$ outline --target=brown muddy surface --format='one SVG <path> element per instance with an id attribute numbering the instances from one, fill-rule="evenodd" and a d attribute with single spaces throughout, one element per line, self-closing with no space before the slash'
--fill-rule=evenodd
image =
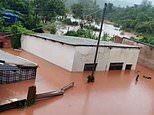
<path id="1" fill-rule="evenodd" d="M 37 89 L 37 93 L 52 91 L 62 87 L 67 84 L 73 81 L 75 82 L 75 87 L 65 92 L 64 96 L 55 97 L 42 101 L 40 101 L 28 108 L 20 109 L 15 109 L 0 113 L 0 115 L 154 115 L 154 71 L 146 68 L 140 65 L 137 66 L 137 71 L 141 71 L 141 74 L 144 75 L 150 76 L 153 78 L 150 80 L 140 77 L 138 82 L 136 85 L 135 80 L 137 73 L 134 71 L 121 71 L 99 72 L 95 72 L 95 77 L 96 81 L 92 84 L 87 84 L 86 82 L 88 73 L 71 73 L 60 68 L 38 57 L 28 53 L 24 51 L 20 52 L 19 51 L 5 50 L 11 53 L 25 58 L 37 63 L 39 66 L 37 73 L 37 77 L 36 80 L 32 80 L 24 81 L 12 84 L 0 85 L 0 104 L 5 103 L 10 99 L 15 98 L 21 99 L 26 98 L 27 88 L 32 85 L 36 85 Z"/>

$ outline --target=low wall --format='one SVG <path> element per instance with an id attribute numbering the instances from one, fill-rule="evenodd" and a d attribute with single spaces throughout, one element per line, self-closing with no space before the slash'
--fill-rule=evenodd
<path id="1" fill-rule="evenodd" d="M 139 56 L 138 60 L 138 64 L 139 63 L 149 68 L 154 70 L 154 47 L 149 45 L 133 41 L 129 39 L 123 38 L 122 37 L 123 41 L 122 43 L 124 44 L 135 45 L 136 45 L 140 47 L 141 47 Z"/>

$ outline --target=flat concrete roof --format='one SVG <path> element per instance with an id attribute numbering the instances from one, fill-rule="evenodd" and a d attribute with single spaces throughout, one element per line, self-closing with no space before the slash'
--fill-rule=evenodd
<path id="1" fill-rule="evenodd" d="M 18 56 L 15 56 L 4 51 L 0 50 L 0 60 L 5 61 L 5 63 L 10 64 L 19 65 L 23 66 L 34 67 L 38 65 L 33 62 L 26 59 L 22 58 Z"/>
<path id="2" fill-rule="evenodd" d="M 97 41 L 97 40 L 86 38 L 77 37 L 71 36 L 67 36 L 55 35 L 47 33 L 37 33 L 39 34 L 29 35 L 32 36 L 44 39 L 53 41 L 54 42 L 60 42 L 58 43 L 74 46 L 83 46 L 92 47 L 96 47 Z M 101 41 L 100 43 L 100 47 L 111 47 L 126 48 L 135 48 L 139 49 L 141 47 L 130 45 L 128 45 L 116 43 L 111 42 Z"/>

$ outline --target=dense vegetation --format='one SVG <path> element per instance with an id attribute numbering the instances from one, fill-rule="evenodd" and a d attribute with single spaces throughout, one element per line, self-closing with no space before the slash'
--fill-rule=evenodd
<path id="1" fill-rule="evenodd" d="M 108 3 L 108 6 L 106 14 L 106 19 L 111 21 L 115 23 L 115 26 L 117 26 L 121 28 L 123 30 L 137 34 L 137 38 L 138 37 L 136 40 L 150 44 L 154 45 L 154 7 L 153 7 L 151 2 L 147 0 L 143 0 L 143 2 L 139 5 L 130 6 L 124 7 L 115 7 L 112 3 Z M 74 17 L 86 20 L 90 22 L 92 22 L 94 21 L 99 23 L 101 19 L 101 14 L 102 10 L 97 5 L 99 1 L 97 0 L 94 2 L 90 0 L 86 0 L 84 1 L 78 0 L 78 2 L 73 5 L 72 5 L 71 9 L 73 14 L 74 14 Z M 88 28 L 94 30 L 96 28 L 92 28 L 89 26 L 85 26 L 88 30 Z M 102 1 L 103 3 L 105 2 L 103 1 Z"/>
<path id="2" fill-rule="evenodd" d="M 79 2 L 74 4 L 74 5 L 71 6 L 71 10 L 73 14 L 74 17 L 77 18 L 83 19 L 91 22 L 94 21 L 98 22 L 99 20 L 100 22 L 101 17 L 101 13 L 102 11 L 96 3 L 96 0 L 95 2 L 92 0 L 86 0 L 82 1 L 84 0 L 79 0 Z"/>
<path id="3" fill-rule="evenodd" d="M 79 29 L 76 31 L 68 31 L 65 35 L 69 36 L 73 36 L 80 37 L 93 39 L 97 39 L 96 35 L 93 33 L 93 31 L 85 29 Z"/>
<path id="4" fill-rule="evenodd" d="M 107 15 L 107 19 L 115 23 L 117 27 L 117 23 L 121 28 L 121 29 L 129 32 L 133 32 L 137 34 L 137 36 L 143 36 L 143 38 L 138 40 L 140 41 L 148 43 L 154 45 L 154 13 L 154 7 L 150 4 L 152 3 L 146 0 L 143 0 L 142 4 L 140 5 L 135 5 L 132 7 L 121 8 L 119 7 L 111 7 Z"/>
<path id="5" fill-rule="evenodd" d="M 65 8 L 64 1 L 62 0 L 22 0 L 1 0 L 0 3 L 0 13 L 4 12 L 8 12 L 11 13 L 19 18 L 19 20 L 14 23 L 6 23 L 6 22 L 1 15 L 0 20 L 0 32 L 8 32 L 12 38 L 12 44 L 13 48 L 20 48 L 20 39 L 21 33 L 24 33 L 31 32 L 27 30 L 30 30 L 36 32 L 43 32 L 42 27 L 43 27 L 42 24 L 44 24 L 48 22 L 49 21 L 55 20 L 55 17 L 59 15 L 62 16 L 66 15 L 65 14 Z M 54 34 L 56 30 L 54 26 L 51 26 L 50 32 Z"/>
<path id="6" fill-rule="evenodd" d="M 53 34 L 56 33 L 57 29 L 56 27 L 57 25 L 53 22 L 55 21 L 57 16 L 62 16 L 62 20 L 61 20 L 64 24 L 78 26 L 76 25 L 80 25 L 81 29 L 75 32 L 76 31 L 70 31 L 65 35 L 72 35 L 82 37 L 87 37 L 95 39 L 95 35 L 93 35 L 92 30 L 95 31 L 99 31 L 99 29 L 94 27 L 90 25 L 90 23 L 96 21 L 94 22 L 99 23 L 101 19 L 102 13 L 102 9 L 100 9 L 99 4 L 100 0 L 75 0 L 71 2 L 70 9 L 69 9 L 75 18 L 79 18 L 82 20 L 86 20 L 86 25 L 76 22 L 71 22 L 71 20 L 66 18 L 64 18 L 67 10 L 65 8 L 66 2 L 67 4 L 69 0 L 0 0 L 0 13 L 4 11 L 10 11 L 16 15 L 17 15 L 20 20 L 15 23 L 6 23 L 4 19 L 0 16 L 0 32 L 6 32 L 11 33 L 12 39 L 16 41 L 17 42 L 12 42 L 12 44 L 18 43 L 12 47 L 16 48 L 20 48 L 20 41 L 14 39 L 16 38 L 20 38 L 21 34 L 33 31 L 36 32 L 43 32 L 43 30 L 46 30 Z M 143 0 L 143 1 L 141 5 L 136 5 L 129 7 L 122 8 L 120 7 L 116 7 L 111 3 L 108 4 L 108 6 L 106 14 L 106 19 L 111 21 L 115 23 L 115 26 L 119 26 L 122 29 L 126 31 L 132 32 L 137 34 L 141 39 L 137 39 L 137 40 L 154 45 L 154 8 L 149 1 L 145 0 Z M 103 3 L 106 1 L 104 0 L 101 1 Z"/>

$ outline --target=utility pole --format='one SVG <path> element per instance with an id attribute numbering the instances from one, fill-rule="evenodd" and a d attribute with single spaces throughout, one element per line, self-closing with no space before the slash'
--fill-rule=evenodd
<path id="1" fill-rule="evenodd" d="M 95 80 L 94 75 L 96 67 L 96 63 L 98 51 L 100 41 L 103 27 L 104 20 L 107 7 L 107 3 L 105 3 L 104 6 L 102 18 L 101 25 L 100 29 L 99 36 L 96 48 L 95 56 L 94 60 L 93 67 L 91 75 L 88 76 L 88 82 L 94 82 L 94 78 Z"/>

